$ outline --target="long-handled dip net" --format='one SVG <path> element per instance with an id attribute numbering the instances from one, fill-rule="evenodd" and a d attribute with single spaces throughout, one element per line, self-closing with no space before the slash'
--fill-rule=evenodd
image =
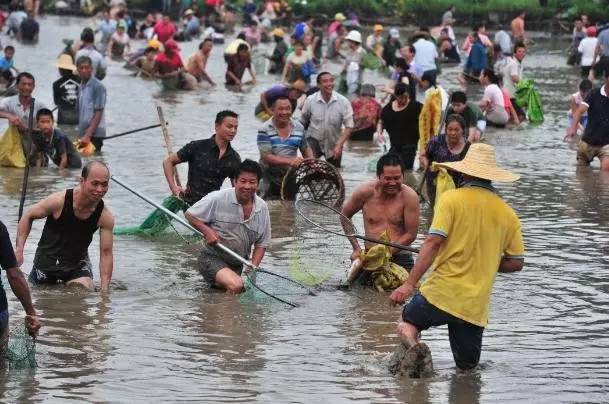
<path id="1" fill-rule="evenodd" d="M 328 233 L 349 238 L 354 238 L 377 244 L 381 244 L 407 251 L 418 253 L 418 249 L 412 247 L 373 238 L 360 234 L 357 228 L 350 219 L 341 213 L 338 209 L 323 202 L 309 199 L 300 199 L 296 201 L 295 206 L 299 214 L 310 224 Z"/>
<path id="2" fill-rule="evenodd" d="M 2 345 L 4 348 L 2 357 L 7 360 L 9 367 L 18 368 L 25 368 L 36 367 L 36 346 L 35 341 L 29 334 L 24 324 L 22 327 L 17 327 L 12 331 L 10 332 L 7 343 Z"/>
<path id="3" fill-rule="evenodd" d="M 250 262 L 221 243 L 218 243 L 213 247 L 218 249 L 223 253 L 238 261 L 252 270 L 246 272 L 246 294 L 244 298 L 252 297 L 257 300 L 270 298 L 293 307 L 298 306 L 301 299 L 306 296 L 315 296 L 316 294 L 306 286 L 287 277 L 255 266 Z M 134 194 L 163 212 L 181 224 L 200 236 L 203 237 L 202 233 L 183 219 L 161 205 L 142 194 L 115 176 L 111 176 L 112 180 Z M 257 290 L 249 292 L 253 289 Z"/>
<path id="4" fill-rule="evenodd" d="M 284 177 L 281 186 L 281 196 L 282 200 L 310 199 L 324 202 L 329 204 L 338 206 L 343 202 L 345 195 L 345 189 L 343 180 L 339 171 L 329 163 L 323 160 L 307 159 L 298 166 L 289 170 Z"/>

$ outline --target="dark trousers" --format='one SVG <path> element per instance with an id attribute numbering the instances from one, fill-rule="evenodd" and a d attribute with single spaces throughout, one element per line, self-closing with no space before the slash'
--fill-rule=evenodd
<path id="1" fill-rule="evenodd" d="M 307 140 L 308 145 L 311 147 L 313 154 L 314 158 L 318 159 L 322 156 L 325 156 L 327 162 L 340 169 L 341 163 L 342 155 L 338 158 L 330 157 L 329 159 L 324 153 L 318 140 L 310 137 L 308 137 Z"/>
<path id="2" fill-rule="evenodd" d="M 417 293 L 404 308 L 402 315 L 403 320 L 413 325 L 420 331 L 433 327 L 448 325 L 450 344 L 456 366 L 463 370 L 472 369 L 478 365 L 480 358 L 484 328 L 475 325 L 460 319 L 436 307 L 427 301 L 423 295 Z"/>
<path id="3" fill-rule="evenodd" d="M 91 138 L 91 142 L 95 147 L 97 152 L 100 152 L 102 148 L 104 142 L 103 138 L 96 137 L 92 137 L 94 138 Z"/>
<path id="4" fill-rule="evenodd" d="M 396 146 L 392 146 L 388 152 L 398 154 L 401 158 L 404 164 L 406 170 L 412 170 L 413 168 L 417 150 L 417 145 L 400 145 Z"/>

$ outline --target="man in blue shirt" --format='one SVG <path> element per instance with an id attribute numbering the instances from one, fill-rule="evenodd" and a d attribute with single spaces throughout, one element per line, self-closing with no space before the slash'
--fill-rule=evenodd
<path id="1" fill-rule="evenodd" d="M 97 78 L 93 76 L 92 61 L 88 56 L 83 56 L 77 59 L 77 69 L 81 80 L 81 84 L 78 99 L 78 112 L 79 118 L 78 129 L 80 142 L 85 145 L 91 142 L 95 147 L 97 151 L 101 151 L 103 144 L 103 140 L 106 136 L 104 113 L 106 101 L 106 90 L 103 84 Z"/>
<path id="2" fill-rule="evenodd" d="M 4 52 L 4 56 L 0 58 L 0 72 L 3 72 L 9 70 L 13 67 L 14 63 L 14 59 L 13 59 L 15 51 L 14 47 L 9 45 L 5 47 Z"/>

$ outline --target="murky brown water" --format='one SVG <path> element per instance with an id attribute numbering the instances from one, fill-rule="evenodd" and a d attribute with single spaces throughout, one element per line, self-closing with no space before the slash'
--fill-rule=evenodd
<path id="1" fill-rule="evenodd" d="M 609 280 L 609 176 L 600 176 L 598 167 L 576 171 L 573 151 L 561 141 L 566 123 L 567 96 L 576 89 L 578 78 L 565 64 L 563 56 L 552 52 L 566 45 L 539 40 L 525 63 L 527 76 L 533 75 L 540 87 L 546 112 L 546 122 L 537 128 L 488 132 L 488 142 L 497 146 L 500 163 L 524 175 L 514 186 L 500 186 L 501 192 L 522 218 L 527 251 L 526 270 L 516 275 L 499 275 L 494 291 L 490 325 L 485 333 L 481 369 L 471 376 L 456 373 L 444 327 L 423 334 L 434 355 L 436 377 L 424 380 L 400 380 L 389 375 L 384 366 L 396 341 L 394 323 L 400 311 L 387 305 L 385 296 L 372 291 L 324 291 L 301 307 L 289 310 L 280 305 L 243 304 L 239 299 L 208 291 L 194 266 L 197 247 L 186 244 L 173 234 L 154 240 L 116 236 L 114 286 L 110 298 L 63 289 L 34 288 L 33 295 L 44 324 L 38 344 L 38 369 L 4 372 L 0 378 L 0 402 L 66 401 L 115 402 L 205 401 L 210 402 L 429 402 L 446 403 L 504 402 L 606 402 L 609 391 Z M 215 112 L 229 107 L 242 114 L 235 146 L 243 157 L 258 158 L 253 110 L 260 90 L 270 85 L 275 78 L 261 76 L 261 84 L 248 94 L 228 93 L 222 86 L 210 91 L 166 94 L 154 83 L 133 78 L 118 63 L 112 63 L 106 81 L 109 96 L 107 119 L 110 134 L 156 123 L 155 102 L 163 106 L 176 147 L 211 134 Z M 102 156 L 114 173 L 158 201 L 168 195 L 160 164 L 165 152 L 160 131 L 152 131 L 108 141 Z M 42 41 L 35 47 L 18 46 L 16 67 L 33 72 L 37 79 L 36 98 L 50 103 L 55 70 L 52 64 L 64 37 L 76 37 L 83 23 L 82 19 L 49 17 L 42 22 Z M 271 270 L 286 271 L 290 251 L 299 244 L 290 234 L 295 215 L 292 207 L 271 203 L 274 245 L 264 262 Z M 14 238 L 22 170 L 1 168 L 0 214 Z M 151 208 L 113 183 L 106 199 L 115 214 L 118 225 L 137 224 Z M 54 169 L 32 170 L 28 203 L 75 184 L 77 172 L 61 175 Z M 371 176 L 366 167 L 376 148 L 367 144 L 351 144 L 346 153 L 343 173 L 348 190 Z M 24 270 L 28 273 L 43 222 L 35 224 L 27 246 Z M 213 50 L 212 76 L 221 83 L 224 71 L 220 47 Z M 449 89 L 456 89 L 456 68 L 448 68 L 440 81 Z M 348 250 L 327 259 L 336 262 L 336 281 L 342 273 Z M 9 291 L 13 325 L 22 313 Z M 182 44 L 184 57 L 195 49 L 195 42 Z M 97 269 L 98 247 L 94 241 L 90 253 Z M 371 82 L 382 83 L 383 78 L 368 74 Z"/>

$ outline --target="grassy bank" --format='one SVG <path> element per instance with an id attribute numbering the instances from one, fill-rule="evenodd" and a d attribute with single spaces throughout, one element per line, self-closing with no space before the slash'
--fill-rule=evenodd
<path id="1" fill-rule="evenodd" d="M 548 0 L 546 6 L 541 6 L 539 0 L 307 0 L 305 4 L 300 0 L 294 0 L 293 4 L 296 14 L 323 14 L 330 17 L 337 12 L 355 11 L 362 19 L 367 20 L 382 17 L 394 17 L 417 24 L 438 24 L 444 11 L 451 5 L 456 5 L 455 18 L 462 24 L 469 24 L 477 21 L 508 22 L 521 10 L 526 10 L 528 15 L 527 19 L 534 25 L 539 22 L 558 19 L 569 20 L 581 13 L 587 13 L 593 21 L 609 21 L 609 0 Z"/>

